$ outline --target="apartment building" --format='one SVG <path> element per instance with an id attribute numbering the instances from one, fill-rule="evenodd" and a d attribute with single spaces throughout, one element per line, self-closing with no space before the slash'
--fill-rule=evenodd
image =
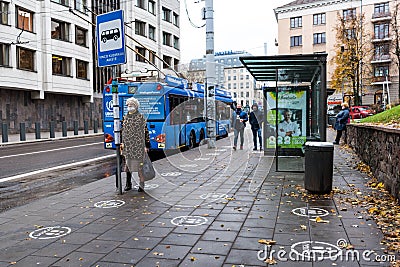
<path id="1" fill-rule="evenodd" d="M 250 56 L 252 55 L 244 51 L 225 51 L 215 53 L 216 73 L 216 82 L 220 87 L 230 91 L 234 100 L 244 106 L 250 107 L 254 102 L 262 106 L 262 92 L 259 90 L 257 91 L 256 81 L 254 79 L 240 61 L 238 57 L 246 56 Z M 188 80 L 191 82 L 196 82 L 205 83 L 205 76 L 206 60 L 204 56 L 202 59 L 192 59 L 189 65 Z"/>
<path id="2" fill-rule="evenodd" d="M 335 29 L 339 22 L 338 13 L 342 18 L 352 14 L 364 14 L 363 25 L 365 31 L 369 37 L 361 41 L 369 44 L 368 51 L 370 55 L 363 59 L 362 68 L 368 68 L 370 71 L 368 76 L 361 77 L 361 86 L 362 104 L 381 104 L 388 100 L 395 101 L 399 98 L 398 86 L 399 76 L 396 60 L 389 52 L 394 37 L 391 28 L 393 11 L 396 1 L 374 0 L 297 0 L 275 9 L 275 13 L 278 24 L 278 54 L 308 54 L 324 52 L 328 53 L 327 67 L 328 87 L 335 67 L 331 59 L 339 52 L 335 46 L 337 42 Z"/>
<path id="3" fill-rule="evenodd" d="M 0 127 L 7 126 L 9 133 L 19 132 L 21 123 L 25 124 L 27 131 L 34 131 L 35 123 L 40 123 L 42 130 L 49 130 L 50 122 L 54 122 L 57 130 L 61 129 L 61 122 L 67 122 L 67 127 L 72 128 L 75 120 L 82 128 L 85 120 L 89 122 L 89 127 L 93 128 L 95 121 L 101 126 L 102 114 L 102 89 L 112 76 L 112 67 L 98 68 L 96 60 L 95 23 L 96 15 L 123 8 L 126 25 L 126 43 L 131 49 L 127 48 L 127 63 L 117 66 L 117 75 L 161 69 L 167 71 L 168 67 L 178 65 L 180 60 L 179 41 L 180 37 L 179 22 L 179 0 L 139 0 L 131 1 L 109 0 L 92 1 L 82 0 L 18 0 L 14 1 L 0 0 L 0 75 L 2 82 L 0 86 Z M 150 50 L 162 59 L 156 58 Z"/>
<path id="4" fill-rule="evenodd" d="M 180 0 L 136 0 L 134 1 L 123 1 L 121 5 L 125 12 L 124 14 L 127 25 L 125 29 L 127 35 L 132 36 L 126 38 L 127 46 L 127 63 L 121 66 L 121 70 L 127 77 L 131 73 L 144 72 L 147 70 L 162 70 L 165 74 L 177 72 L 180 61 Z"/>

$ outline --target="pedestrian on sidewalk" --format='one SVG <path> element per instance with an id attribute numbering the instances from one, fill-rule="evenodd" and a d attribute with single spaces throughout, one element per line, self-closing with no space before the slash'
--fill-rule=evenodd
<path id="1" fill-rule="evenodd" d="M 333 143 L 334 144 L 339 144 L 342 134 L 343 131 L 347 132 L 346 131 L 346 126 L 348 122 L 349 118 L 349 106 L 347 102 L 341 103 L 342 109 L 336 116 L 336 121 L 334 127 L 334 128 L 337 132 L 335 140 Z"/>
<path id="2" fill-rule="evenodd" d="M 123 129 L 122 131 L 123 149 L 123 153 L 125 157 L 127 166 L 130 172 L 137 172 L 139 179 L 139 186 L 138 191 L 143 193 L 144 189 L 144 178 L 142 172 L 141 166 L 143 165 L 144 158 L 150 147 L 150 143 L 149 134 L 144 116 L 138 111 L 139 105 L 138 100 L 132 97 L 126 100 L 128 112 L 124 117 Z M 129 176 L 127 174 L 127 178 L 125 190 L 126 192 L 132 188 L 132 182 Z"/>
<path id="3" fill-rule="evenodd" d="M 234 130 L 234 143 L 233 150 L 236 150 L 237 146 L 237 144 L 239 133 L 240 135 L 240 149 L 243 150 L 244 138 L 244 130 L 246 126 L 246 122 L 248 121 L 248 116 L 246 112 L 242 110 L 242 108 L 241 104 L 237 104 L 236 110 L 233 112 L 232 117 L 231 125 Z"/>
<path id="4" fill-rule="evenodd" d="M 257 152 L 257 140 L 258 138 L 260 150 L 262 150 L 262 136 L 261 131 L 262 133 L 262 127 L 261 127 L 263 120 L 263 113 L 259 110 L 258 106 L 255 102 L 252 106 L 252 112 L 251 112 L 249 117 L 249 121 L 253 135 L 253 140 L 254 146 L 253 150 Z"/>

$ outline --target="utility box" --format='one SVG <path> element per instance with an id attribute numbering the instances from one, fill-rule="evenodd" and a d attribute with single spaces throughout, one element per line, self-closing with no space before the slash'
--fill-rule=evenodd
<path id="1" fill-rule="evenodd" d="M 305 179 L 304 181 L 305 189 L 313 193 L 328 193 L 332 191 L 333 164 L 334 148 L 333 143 L 329 142 L 305 142 Z"/>

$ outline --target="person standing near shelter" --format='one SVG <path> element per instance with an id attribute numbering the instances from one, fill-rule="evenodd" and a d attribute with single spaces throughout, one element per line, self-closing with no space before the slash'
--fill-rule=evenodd
<path id="1" fill-rule="evenodd" d="M 346 126 L 348 122 L 349 118 L 349 106 L 347 102 L 341 103 L 342 109 L 336 116 L 336 121 L 334 127 L 334 128 L 337 132 L 335 140 L 333 143 L 334 144 L 339 144 L 342 134 L 343 131 L 346 131 Z"/>
<path id="2" fill-rule="evenodd" d="M 283 137 L 288 136 L 290 137 L 295 136 L 300 136 L 301 132 L 299 128 L 299 125 L 295 122 L 291 121 L 292 113 L 290 110 L 287 109 L 283 112 L 284 120 L 278 124 L 278 135 Z"/>
<path id="3" fill-rule="evenodd" d="M 147 128 L 146 121 L 143 115 L 139 113 L 138 109 L 140 105 L 137 99 L 132 97 L 126 100 L 128 112 L 124 117 L 124 121 L 123 125 L 122 136 L 123 143 L 122 145 L 123 149 L 123 153 L 125 157 L 127 166 L 130 172 L 137 172 L 139 177 L 139 186 L 138 191 L 143 193 L 144 189 L 144 176 L 143 178 L 141 167 L 143 164 L 144 157 L 150 147 L 150 142 L 149 133 Z M 132 182 L 129 176 L 127 178 L 125 190 L 127 191 L 132 188 Z"/>
<path id="4" fill-rule="evenodd" d="M 252 112 L 250 113 L 249 120 L 250 126 L 251 124 L 251 129 L 253 133 L 253 140 L 254 146 L 253 150 L 256 151 L 257 149 L 257 138 L 259 141 L 260 150 L 262 150 L 262 137 L 261 132 L 262 127 L 261 127 L 263 120 L 263 114 L 258 108 L 258 106 L 255 102 L 252 106 Z"/>
<path id="5" fill-rule="evenodd" d="M 239 133 L 240 135 L 240 149 L 243 150 L 244 138 L 244 130 L 246 126 L 246 124 L 245 124 L 248 120 L 248 116 L 246 112 L 242 110 L 242 105 L 238 104 L 235 111 L 233 112 L 231 124 L 233 129 L 234 129 L 234 143 L 233 150 L 236 150 L 237 146 L 237 144 Z"/>

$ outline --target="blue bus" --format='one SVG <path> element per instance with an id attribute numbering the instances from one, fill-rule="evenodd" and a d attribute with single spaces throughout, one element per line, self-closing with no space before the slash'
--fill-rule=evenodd
<path id="1" fill-rule="evenodd" d="M 205 115 L 204 94 L 204 85 L 195 83 L 190 88 L 187 80 L 171 76 L 165 76 L 165 82 L 146 82 L 118 81 L 118 91 L 120 110 L 120 115 L 121 121 L 127 112 L 126 104 L 126 100 L 131 97 L 135 97 L 140 103 L 139 111 L 145 116 L 150 136 L 150 151 L 159 151 L 179 149 L 185 147 L 191 148 L 197 146 L 203 139 L 207 138 Z M 216 109 L 216 133 L 217 137 L 226 137 L 230 128 L 230 119 L 232 112 L 231 110 L 233 102 L 230 92 L 219 89 L 215 89 Z M 113 106 L 112 99 L 112 85 L 107 85 L 103 91 L 103 115 L 104 147 L 107 149 L 115 149 L 114 136 Z"/>

